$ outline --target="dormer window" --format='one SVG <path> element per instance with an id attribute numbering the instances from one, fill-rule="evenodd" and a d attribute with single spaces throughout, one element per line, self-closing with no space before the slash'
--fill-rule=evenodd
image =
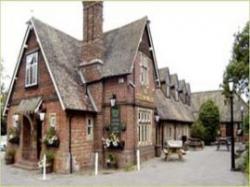
<path id="1" fill-rule="evenodd" d="M 35 53 L 32 53 L 26 56 L 26 68 L 25 83 L 25 87 L 29 87 L 32 86 L 37 85 L 37 74 L 38 70 L 37 72 L 38 66 L 38 52 L 33 52 Z"/>
<path id="2" fill-rule="evenodd" d="M 175 90 L 175 97 L 176 101 L 179 101 L 179 95 L 178 90 Z"/>
<path id="3" fill-rule="evenodd" d="M 140 81 L 142 85 L 148 85 L 149 82 L 148 77 L 148 62 L 147 57 L 142 54 L 141 55 L 141 61 L 140 76 Z"/>

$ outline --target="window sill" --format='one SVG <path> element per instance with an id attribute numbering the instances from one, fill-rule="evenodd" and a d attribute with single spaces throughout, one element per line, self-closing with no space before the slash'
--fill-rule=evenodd
<path id="1" fill-rule="evenodd" d="M 38 86 L 37 82 L 36 84 L 25 85 L 25 89 L 34 88 L 34 87 L 38 87 Z"/>

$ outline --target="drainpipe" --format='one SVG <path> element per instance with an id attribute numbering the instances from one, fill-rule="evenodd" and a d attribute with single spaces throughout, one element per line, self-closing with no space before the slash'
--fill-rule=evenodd
<path id="1" fill-rule="evenodd" d="M 70 114 L 69 119 L 69 149 L 70 163 L 70 174 L 73 173 L 72 160 L 71 144 L 71 125 L 72 117 Z"/>
<path id="2" fill-rule="evenodd" d="M 174 124 L 174 140 L 176 140 L 176 124 Z"/>

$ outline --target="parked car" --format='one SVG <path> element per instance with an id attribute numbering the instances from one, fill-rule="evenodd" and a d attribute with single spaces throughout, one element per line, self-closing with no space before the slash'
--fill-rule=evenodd
<path id="1" fill-rule="evenodd" d="M 7 142 L 7 136 L 5 135 L 6 136 L 1 136 L 0 147 L 0 151 L 5 151 Z"/>

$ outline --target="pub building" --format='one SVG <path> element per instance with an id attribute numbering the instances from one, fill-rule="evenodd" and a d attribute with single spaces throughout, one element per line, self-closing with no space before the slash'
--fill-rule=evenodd
<path id="1" fill-rule="evenodd" d="M 50 151 L 50 158 L 53 157 L 53 171 L 59 173 L 69 173 L 86 168 L 94 168 L 94 154 L 98 153 L 100 167 L 112 166 L 121 168 L 136 163 L 136 150 L 140 149 L 140 156 L 142 161 L 155 157 L 156 147 L 162 148 L 164 139 L 178 139 L 184 135 L 189 136 L 189 127 L 193 119 L 190 109 L 190 85 L 184 82 L 180 82 L 176 76 L 164 75 L 160 78 L 150 28 L 150 22 L 146 16 L 128 24 L 109 31 L 103 32 L 103 1 L 88 1 L 83 3 L 83 40 L 79 40 L 33 17 L 27 23 L 27 28 L 11 82 L 3 114 L 7 115 L 7 125 L 8 139 L 7 150 L 15 150 L 14 161 L 14 166 L 26 169 L 37 169 L 39 160 Z"/>

